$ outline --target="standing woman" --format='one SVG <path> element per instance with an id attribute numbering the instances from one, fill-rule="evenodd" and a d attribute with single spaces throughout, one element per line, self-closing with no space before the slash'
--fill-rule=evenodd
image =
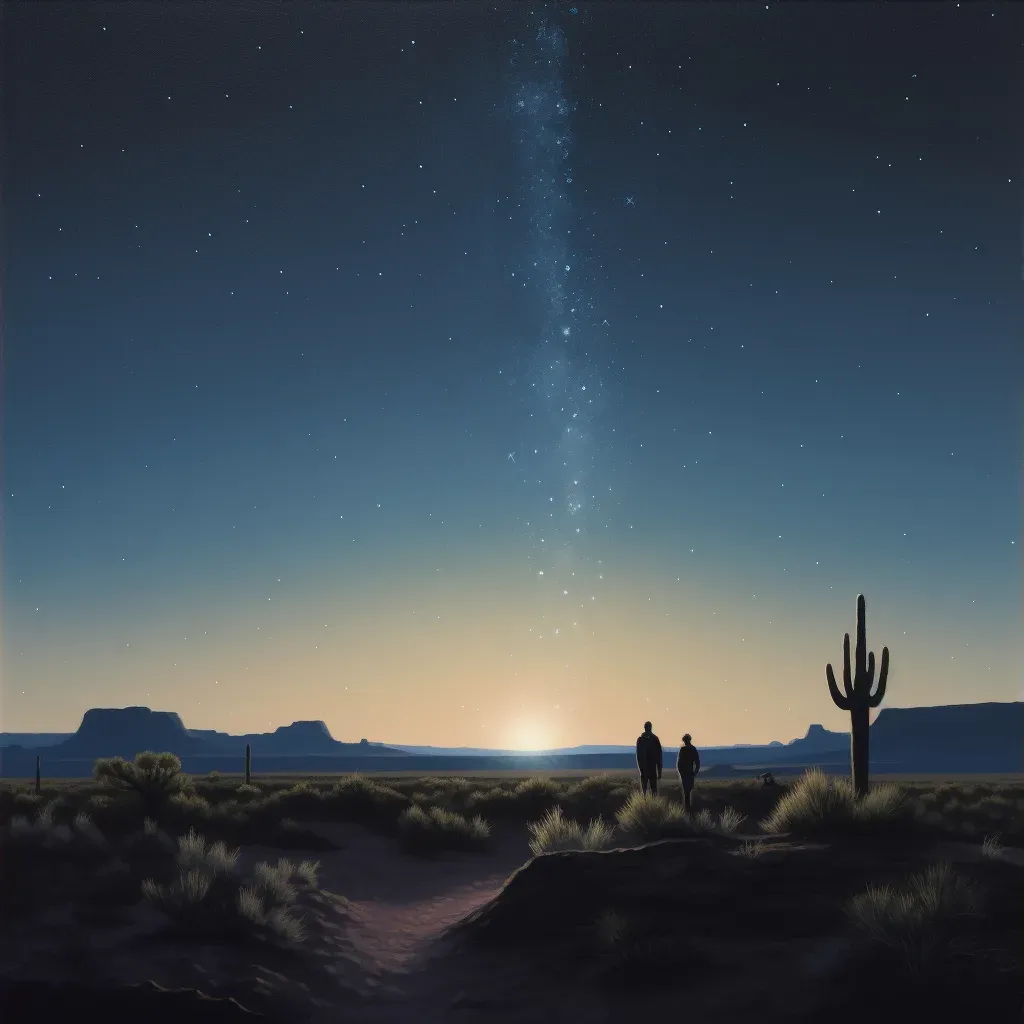
<path id="1" fill-rule="evenodd" d="M 695 777 L 700 769 L 700 760 L 698 751 L 692 744 L 692 736 L 687 733 L 682 736 L 683 744 L 679 751 L 677 759 L 677 767 L 684 799 L 684 809 L 688 812 L 691 808 L 691 795 L 694 785 Z"/>

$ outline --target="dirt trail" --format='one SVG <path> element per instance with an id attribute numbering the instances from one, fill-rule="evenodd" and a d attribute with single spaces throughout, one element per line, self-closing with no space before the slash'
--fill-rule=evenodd
<path id="1" fill-rule="evenodd" d="M 462 1009 L 451 1007 L 474 978 L 449 958 L 435 960 L 444 931 L 497 894 L 509 876 L 530 858 L 526 829 L 495 830 L 491 848 L 486 854 L 448 853 L 425 859 L 402 853 L 393 838 L 376 835 L 355 825 L 319 824 L 313 827 L 342 848 L 310 856 L 320 861 L 318 884 L 321 891 L 343 897 L 343 902 L 325 902 L 314 910 L 316 941 L 324 953 L 332 946 L 336 959 L 345 961 L 335 971 L 339 980 L 364 994 L 358 1004 L 343 1007 L 323 989 L 309 1024 L 344 1019 L 347 1024 L 384 1024 L 416 1018 L 443 1022 L 452 1010 L 464 1024 L 474 1021 L 473 1008 L 464 997 Z M 282 853 L 268 848 L 248 847 L 243 850 L 244 861 L 276 860 Z"/>

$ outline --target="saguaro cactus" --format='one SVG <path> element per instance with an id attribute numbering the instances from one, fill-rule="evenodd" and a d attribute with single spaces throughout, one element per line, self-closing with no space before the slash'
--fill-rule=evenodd
<path id="1" fill-rule="evenodd" d="M 879 707 L 885 694 L 889 661 L 888 647 L 883 647 L 877 688 L 874 694 L 871 693 L 875 672 L 874 652 L 867 652 L 865 598 L 860 594 L 857 599 L 857 636 L 854 671 L 851 677 L 850 638 L 848 632 L 844 637 L 844 667 L 843 678 L 845 694 L 838 689 L 831 662 L 825 668 L 830 695 L 837 707 L 851 714 L 851 767 L 854 792 L 858 798 L 868 793 L 869 767 L 869 708 Z"/>
<path id="2" fill-rule="evenodd" d="M 245 782 L 248 786 L 251 782 L 251 744 L 247 743 L 245 749 Z"/>

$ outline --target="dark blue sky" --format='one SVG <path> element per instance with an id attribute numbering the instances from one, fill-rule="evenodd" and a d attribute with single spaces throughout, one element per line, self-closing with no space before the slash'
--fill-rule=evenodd
<path id="1" fill-rule="evenodd" d="M 4 5 L 4 729 L 73 729 L 88 706 L 139 703 L 179 711 L 190 726 L 240 730 L 322 717 L 341 738 L 505 746 L 619 741 L 654 714 L 664 735 L 688 730 L 705 743 L 790 738 L 813 720 L 842 725 L 823 682 L 864 591 L 871 648 L 891 647 L 890 705 L 1019 699 L 1022 333 L 1022 8 L 1012 4 L 671 4 L 491 5 L 465 4 Z"/>

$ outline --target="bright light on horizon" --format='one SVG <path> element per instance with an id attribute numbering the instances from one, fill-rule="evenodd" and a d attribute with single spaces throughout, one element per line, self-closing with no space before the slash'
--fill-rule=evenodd
<path id="1" fill-rule="evenodd" d="M 501 744 L 507 749 L 525 753 L 552 749 L 554 745 L 552 741 L 551 731 L 547 724 L 535 718 L 530 717 L 517 720 L 509 724 L 505 733 L 508 737 L 507 743 Z"/>

